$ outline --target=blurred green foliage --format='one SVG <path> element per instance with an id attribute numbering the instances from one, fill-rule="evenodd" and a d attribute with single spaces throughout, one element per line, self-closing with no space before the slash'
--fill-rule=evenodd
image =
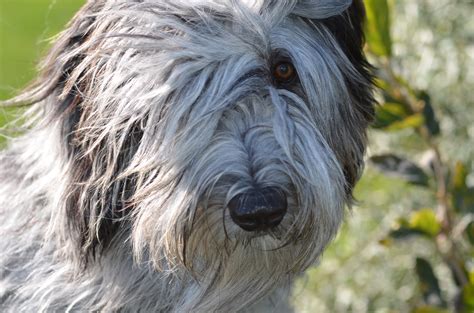
<path id="1" fill-rule="evenodd" d="M 14 95 L 34 77 L 36 65 L 47 48 L 49 40 L 60 31 L 78 9 L 84 2 L 84 0 L 0 0 L 0 99 L 5 99 Z"/>
<path id="2" fill-rule="evenodd" d="M 474 165 L 474 114 L 472 92 L 474 81 L 474 7 L 473 1 L 457 0 L 365 0 L 367 7 L 367 52 L 378 69 L 380 91 L 379 96 L 380 104 L 371 135 L 370 161 L 365 174 L 356 189 L 356 196 L 361 202 L 347 215 L 346 222 L 338 237 L 325 254 L 320 265 L 310 270 L 298 283 L 293 292 L 294 302 L 298 312 L 402 312 L 426 313 L 447 312 L 474 312 Z M 48 38 L 60 31 L 84 0 L 0 0 L 0 99 L 11 97 L 34 77 L 35 66 L 48 45 Z M 10 113 L 0 108 L 0 126 L 12 118 Z"/>
<path id="3" fill-rule="evenodd" d="M 45 53 L 50 42 L 53 38 L 59 32 L 86 0 L 0 0 L 0 100 L 5 100 L 15 95 L 33 79 L 36 73 L 36 68 L 41 56 Z M 9 108 L 0 107 L 0 128 L 8 122 L 15 119 L 21 111 Z M 5 138 L 0 133 L 0 147 L 5 143 Z"/>
<path id="4" fill-rule="evenodd" d="M 367 51 L 370 59 L 377 68 L 380 102 L 371 134 L 370 156 L 368 169 L 356 190 L 356 195 L 361 201 L 347 221 L 337 240 L 327 251 L 320 266 L 312 270 L 294 291 L 295 303 L 301 312 L 404 312 L 425 313 L 448 312 L 474 312 L 474 183 L 472 170 L 474 129 L 472 123 L 474 119 L 473 100 L 470 90 L 474 82 L 473 70 L 474 60 L 474 5 L 473 1 L 423 0 L 366 0 L 368 23 L 366 27 Z"/>

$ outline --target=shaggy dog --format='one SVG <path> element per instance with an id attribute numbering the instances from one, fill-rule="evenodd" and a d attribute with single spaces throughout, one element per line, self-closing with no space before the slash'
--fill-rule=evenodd
<path id="1" fill-rule="evenodd" d="M 72 311 L 217 312 L 290 310 L 284 305 L 292 279 L 317 262 L 326 245 L 334 237 L 343 218 L 344 207 L 351 204 L 353 187 L 362 172 L 367 128 L 373 115 L 372 76 L 363 52 L 363 3 L 359 0 L 90 0 L 60 35 L 42 65 L 38 80 L 25 92 L 5 104 L 28 105 L 26 133 L 13 141 L 0 155 L 0 309 L 5 312 Z"/>

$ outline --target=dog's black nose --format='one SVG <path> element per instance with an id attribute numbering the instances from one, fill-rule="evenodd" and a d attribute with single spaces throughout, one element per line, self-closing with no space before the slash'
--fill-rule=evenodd
<path id="1" fill-rule="evenodd" d="M 238 195 L 231 199 L 228 206 L 232 220 L 245 231 L 267 230 L 279 225 L 287 211 L 287 197 L 283 191 L 275 187 L 269 187 L 261 189 L 253 190 L 249 192 Z"/>

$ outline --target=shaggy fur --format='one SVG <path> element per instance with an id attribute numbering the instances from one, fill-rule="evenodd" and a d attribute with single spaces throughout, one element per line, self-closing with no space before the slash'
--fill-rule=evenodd
<path id="1" fill-rule="evenodd" d="M 6 312 L 75 311 L 101 311 L 186 312 L 288 310 L 275 302 L 287 297 L 291 280 L 317 261 L 328 242 L 334 237 L 343 217 L 343 208 L 352 201 L 352 190 L 362 171 L 367 127 L 373 114 L 372 77 L 362 51 L 363 4 L 357 0 L 89 0 L 59 37 L 42 65 L 39 78 L 25 93 L 6 103 L 31 105 L 27 117 L 26 134 L 14 140 L 0 155 L 0 310 Z M 288 211 L 280 225 L 266 232 L 246 232 L 234 223 L 226 207 L 233 196 L 257 187 L 277 186 L 287 194 Z M 272 67 L 282 59 L 294 64 L 298 77 L 285 85 L 272 78 Z"/>

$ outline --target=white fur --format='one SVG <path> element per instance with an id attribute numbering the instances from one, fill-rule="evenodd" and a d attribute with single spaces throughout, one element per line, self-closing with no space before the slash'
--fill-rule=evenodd
<path id="1" fill-rule="evenodd" d="M 348 201 L 343 170 L 334 147 L 342 136 L 349 144 L 342 148 L 353 152 L 354 160 L 361 167 L 364 147 L 349 136 L 351 124 L 346 126 L 341 111 L 351 117 L 356 114 L 344 77 L 364 81 L 325 26 L 305 23 L 306 18 L 319 19 L 341 14 L 352 1 L 302 0 L 281 0 L 261 13 L 267 1 L 181 0 L 177 1 L 151 0 L 142 1 L 108 0 L 103 5 L 89 2 L 58 41 L 57 47 L 45 62 L 46 78 L 17 100 L 44 98 L 32 107 L 33 127 L 0 155 L 0 302 L 1 311 L 15 312 L 64 311 L 123 311 L 186 312 L 288 310 L 281 302 L 293 278 L 317 261 L 326 245 L 335 235 L 342 220 L 344 206 Z M 232 197 L 256 186 L 280 186 L 289 196 L 289 211 L 279 227 L 267 233 L 247 233 L 233 223 L 226 207 Z M 104 207 L 124 202 L 125 197 L 132 211 L 114 220 L 121 224 L 109 246 L 88 259 L 85 269 L 81 250 L 92 247 L 107 216 Z M 268 78 L 268 63 L 273 51 L 285 50 L 296 66 L 300 83 L 293 89 L 278 88 Z M 71 93 L 81 99 L 82 116 L 73 134 L 64 134 L 64 114 L 58 117 L 52 113 Z M 51 65 L 63 65 L 80 55 L 82 59 L 75 64 L 64 84 L 48 94 L 62 70 Z M 77 164 L 88 159 L 89 173 L 77 182 Z M 73 30 L 87 35 L 77 45 L 65 45 L 64 40 L 73 36 Z M 65 201 L 78 191 L 76 216 L 71 217 L 71 202 Z M 71 135 L 77 151 L 71 155 L 65 142 L 65 135 Z M 132 130 L 142 134 L 138 142 L 130 141 Z M 128 148 L 133 149 L 125 164 L 121 153 Z M 74 227 L 74 219 L 87 221 L 83 228 Z M 126 183 L 134 186 L 131 197 L 124 192 Z M 84 234 L 86 240 L 77 245 Z"/>

